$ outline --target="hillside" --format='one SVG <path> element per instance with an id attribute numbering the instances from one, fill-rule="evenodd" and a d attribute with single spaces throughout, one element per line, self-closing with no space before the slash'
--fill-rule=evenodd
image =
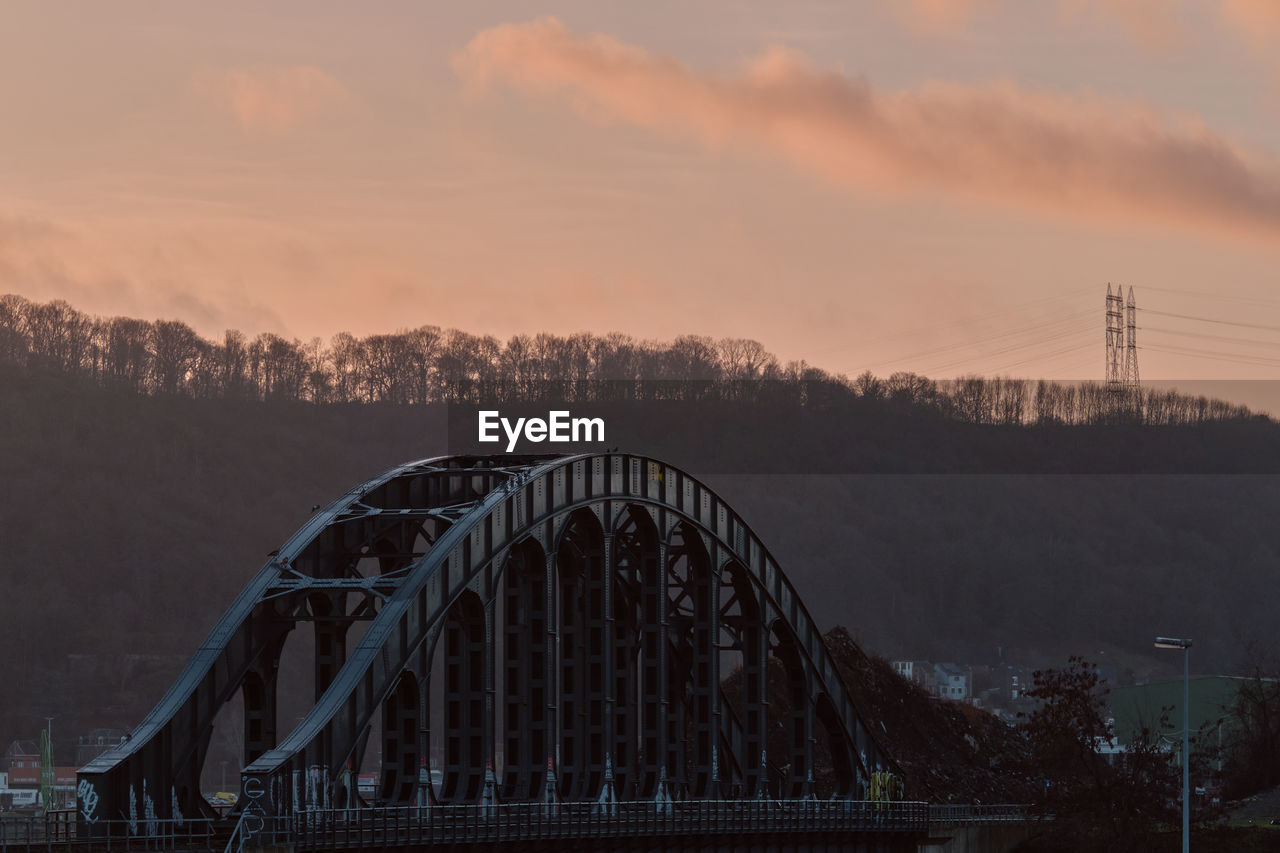
<path id="1" fill-rule="evenodd" d="M 979 662 L 995 656 L 1036 664 L 1077 652 L 1144 672 L 1152 635 L 1174 631 L 1197 638 L 1196 668 L 1210 671 L 1231 666 L 1243 639 L 1280 640 L 1268 598 L 1280 549 L 1280 482 L 1275 475 L 1280 429 L 1262 420 L 1174 427 L 998 427 L 959 423 L 856 398 L 843 406 L 618 402 L 603 410 L 611 427 L 607 442 L 670 459 L 707 479 L 757 528 L 798 588 L 822 628 L 845 624 L 874 653 Z M 35 731 L 44 715 L 58 715 L 65 730 L 136 722 L 263 558 L 303 521 L 311 508 L 384 467 L 471 441 L 449 431 L 445 407 L 198 399 L 107 390 L 84 378 L 9 366 L 0 368 L 0 535 L 5 596 L 0 599 L 0 733 L 9 738 Z M 1105 474 L 1117 458 L 1130 466 L 1127 474 Z"/>

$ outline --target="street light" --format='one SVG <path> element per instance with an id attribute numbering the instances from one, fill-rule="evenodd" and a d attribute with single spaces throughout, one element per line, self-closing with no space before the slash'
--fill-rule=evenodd
<path id="1" fill-rule="evenodd" d="M 1184 676 L 1183 727 L 1184 733 L 1183 756 L 1182 828 L 1182 853 L 1189 853 L 1189 651 L 1193 640 L 1164 637 L 1156 637 L 1154 647 L 1164 649 L 1179 649 L 1184 651 Z"/>

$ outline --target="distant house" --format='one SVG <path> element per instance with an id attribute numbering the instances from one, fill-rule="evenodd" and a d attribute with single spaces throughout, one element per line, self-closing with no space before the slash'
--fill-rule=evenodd
<path id="1" fill-rule="evenodd" d="M 890 662 L 893 670 L 904 679 L 917 683 L 930 693 L 936 693 L 936 683 L 933 666 L 930 662 L 921 660 L 899 660 Z"/>
<path id="2" fill-rule="evenodd" d="M 1011 664 L 1002 664 L 992 669 L 991 678 L 991 684 L 1001 692 L 1003 698 L 1009 701 L 1015 701 L 1019 699 L 1034 686 L 1034 678 L 1032 669 L 1024 666 Z"/>
<path id="3" fill-rule="evenodd" d="M 21 797 L 23 802 L 36 801 L 42 782 L 42 771 L 37 760 L 31 761 L 24 758 L 19 767 L 16 762 L 7 773 L 7 791 L 15 796 L 16 805 Z M 77 768 L 70 766 L 56 766 L 54 770 L 54 790 L 57 800 L 52 807 L 63 807 L 72 804 L 75 798 Z"/>
<path id="4" fill-rule="evenodd" d="M 951 663 L 938 663 L 933 666 L 937 689 L 937 695 L 945 699 L 957 701 L 969 701 L 972 697 L 972 674 L 969 667 Z"/>
<path id="5" fill-rule="evenodd" d="M 40 757 L 37 742 L 30 740 L 14 740 L 7 748 L 0 763 L 0 768 L 7 772 L 14 767 L 25 768 L 29 766 L 38 766 Z"/>
<path id="6" fill-rule="evenodd" d="M 39 788 L 42 781 L 42 771 L 37 760 L 36 762 L 25 762 L 23 767 L 13 766 L 8 773 L 9 784 L 13 788 Z M 55 766 L 54 770 L 55 774 L 55 787 L 73 789 L 76 783 L 76 776 L 77 768 L 73 766 Z"/>
<path id="7" fill-rule="evenodd" d="M 111 748 L 123 742 L 127 732 L 118 729 L 102 728 L 96 728 L 78 739 L 76 747 L 76 765 L 84 766 Z"/>
<path id="8" fill-rule="evenodd" d="M 34 789 L 16 789 L 10 788 L 8 774 L 0 771 L 0 810 L 6 810 L 18 808 L 33 807 L 38 803 L 38 791 Z"/>
<path id="9" fill-rule="evenodd" d="M 38 745 L 33 741 L 13 741 L 4 756 L 7 766 L 5 773 L 5 792 L 9 795 L 14 806 L 35 804 L 42 781 L 42 774 Z M 54 771 L 54 788 L 58 801 L 54 806 L 63 806 L 74 802 L 77 768 L 73 766 L 55 766 Z"/>

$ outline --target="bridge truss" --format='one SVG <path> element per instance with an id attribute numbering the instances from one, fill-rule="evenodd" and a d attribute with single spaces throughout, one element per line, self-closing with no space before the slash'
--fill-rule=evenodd
<path id="1" fill-rule="evenodd" d="M 243 818 L 270 819 L 335 808 L 572 801 L 619 802 L 764 798 L 861 797 L 871 773 L 892 768 L 887 752 L 860 718 L 809 614 L 771 555 L 743 520 L 703 483 L 670 465 L 638 455 L 606 453 L 574 456 L 454 456 L 408 463 L 367 481 L 311 516 L 244 588 L 156 707 L 122 744 L 79 770 L 78 831 L 85 835 L 123 820 L 132 828 L 212 817 L 199 786 L 217 712 L 239 695 L 243 706 L 244 755 L 239 807 Z M 282 650 L 292 634 L 306 622 L 313 632 L 314 707 L 280 738 L 277 715 Z M 359 797 L 350 768 L 361 768 L 375 727 L 381 740 L 378 787 L 371 803 Z M 786 719 L 769 707 L 770 661 L 786 685 Z M 767 754 L 770 726 L 787 730 L 785 755 Z M 825 791 L 815 790 L 815 757 L 820 753 L 832 770 Z M 443 772 L 436 781 L 423 771 L 433 743 Z M 728 697 L 721 684 L 733 664 L 738 688 Z"/>

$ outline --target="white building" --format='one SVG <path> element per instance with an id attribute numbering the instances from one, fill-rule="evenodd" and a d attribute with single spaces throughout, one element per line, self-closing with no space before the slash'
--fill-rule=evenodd
<path id="1" fill-rule="evenodd" d="M 37 805 L 39 790 L 32 788 L 9 788 L 9 773 L 0 773 L 0 810 L 6 810 L 16 808 L 33 807 Z"/>
<path id="2" fill-rule="evenodd" d="M 917 683 L 930 693 L 936 693 L 936 686 L 933 665 L 927 661 L 917 660 L 898 660 L 891 662 L 891 666 L 896 673 L 905 679 Z"/>
<path id="3" fill-rule="evenodd" d="M 937 686 L 937 695 L 945 699 L 959 701 L 969 701 L 972 696 L 972 676 L 970 668 L 952 663 L 939 663 L 934 665 L 934 674 Z"/>

